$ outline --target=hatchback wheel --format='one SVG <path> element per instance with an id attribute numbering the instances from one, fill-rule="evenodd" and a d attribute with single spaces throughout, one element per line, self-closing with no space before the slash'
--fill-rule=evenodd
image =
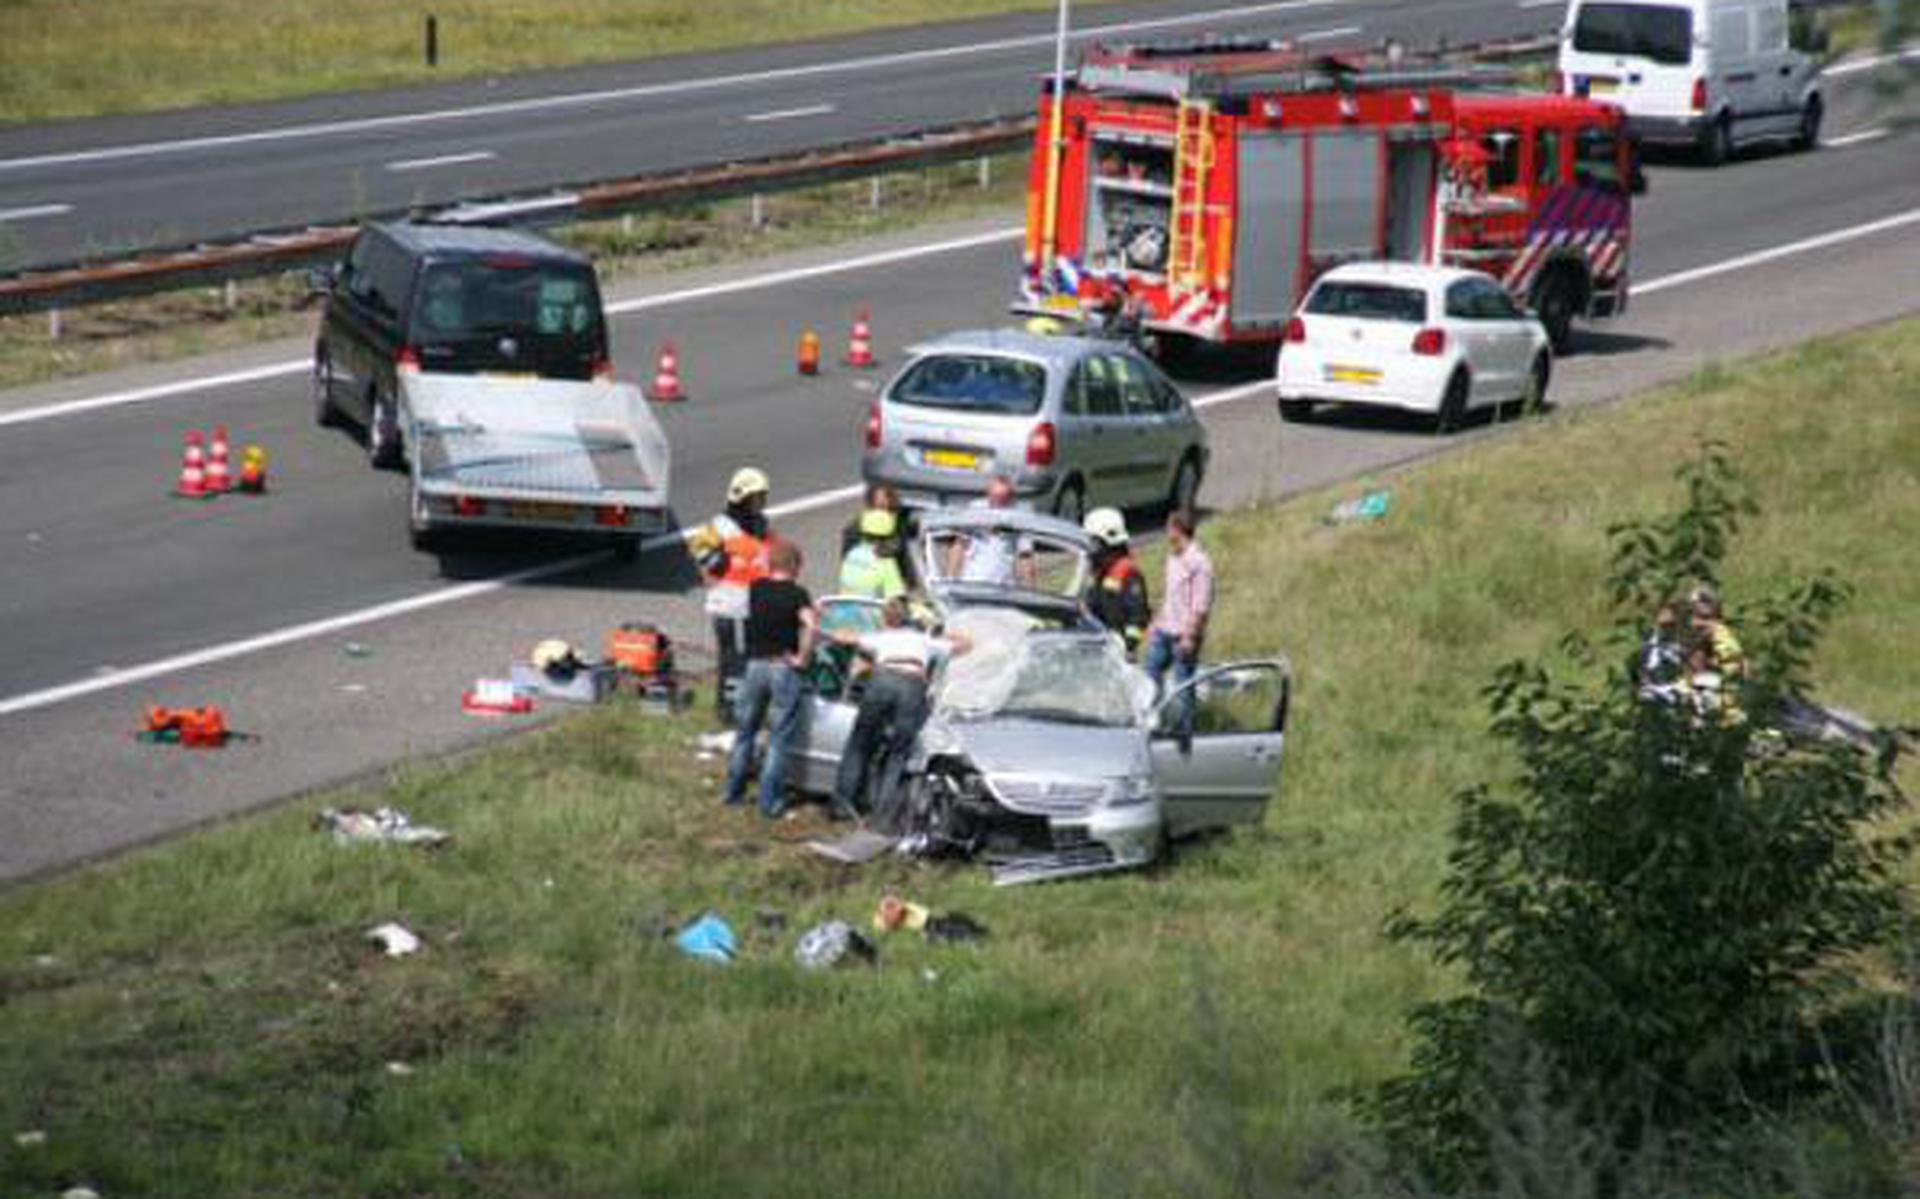
<path id="1" fill-rule="evenodd" d="M 366 442 L 369 461 L 374 469 L 383 470 L 395 469 L 401 465 L 403 458 L 397 405 L 392 397 L 381 390 L 375 389 L 366 427 Z"/>
<path id="2" fill-rule="evenodd" d="M 1435 420 L 1437 431 L 1443 433 L 1457 432 L 1464 420 L 1471 386 L 1467 371 L 1463 368 L 1456 371 L 1449 381 Z"/>
<path id="3" fill-rule="evenodd" d="M 322 428 L 332 428 L 340 423 L 339 413 L 333 401 L 334 376 L 329 355 L 323 350 L 317 350 L 312 371 L 312 398 L 315 423 Z"/>
<path id="4" fill-rule="evenodd" d="M 1168 512 L 1190 512 L 1194 510 L 1201 481 L 1200 471 L 1193 457 L 1189 456 L 1183 459 L 1174 477 L 1168 498 Z"/>
<path id="5" fill-rule="evenodd" d="M 1535 358 L 1530 370 L 1527 387 L 1522 399 L 1522 415 L 1536 415 L 1544 409 L 1547 391 L 1551 376 L 1551 364 L 1548 357 L 1543 354 Z"/>
<path id="6" fill-rule="evenodd" d="M 1062 485 L 1054 500 L 1052 513 L 1059 518 L 1078 525 L 1083 520 L 1085 513 L 1085 495 L 1083 486 L 1078 479 L 1074 477 Z"/>

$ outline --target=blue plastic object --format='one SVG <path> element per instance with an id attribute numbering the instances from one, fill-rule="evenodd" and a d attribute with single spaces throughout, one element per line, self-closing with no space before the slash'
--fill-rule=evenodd
<path id="1" fill-rule="evenodd" d="M 682 930 L 675 938 L 675 943 L 680 950 L 690 956 L 723 963 L 732 961 L 736 955 L 737 945 L 735 934 L 730 925 L 717 914 L 709 912 Z"/>

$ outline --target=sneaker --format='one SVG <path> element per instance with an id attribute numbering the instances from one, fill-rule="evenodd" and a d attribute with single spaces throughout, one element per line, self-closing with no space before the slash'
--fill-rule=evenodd
<path id="1" fill-rule="evenodd" d="M 836 823 L 859 822 L 862 817 L 857 810 L 850 807 L 835 805 L 829 809 L 828 816 L 829 820 Z"/>

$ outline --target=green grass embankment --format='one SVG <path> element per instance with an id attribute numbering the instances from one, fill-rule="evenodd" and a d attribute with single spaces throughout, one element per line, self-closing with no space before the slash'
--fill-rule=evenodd
<path id="1" fill-rule="evenodd" d="M 0 6 L 0 38 L 6 69 L 0 72 L 0 123 L 276 99 L 319 93 L 429 83 L 458 77 L 779 43 L 1013 11 L 1053 9 L 1053 0 L 522 0 L 445 0 L 398 6 L 378 0 L 278 0 L 270 6 L 243 0 L 114 0 L 110 10 L 69 0 L 11 0 Z M 438 66 L 425 64 L 425 18 L 438 16 Z M 1079 0 L 1075 7 L 1092 9 L 1104 0 Z"/>
<path id="2" fill-rule="evenodd" d="M 1225 583 L 1215 655 L 1291 654 L 1299 679 L 1284 785 L 1264 827 L 1195 848 L 1153 873 L 995 892 L 978 868 L 883 863 L 846 872 L 811 859 L 779 829 L 716 807 L 716 767 L 693 760 L 690 725 L 609 708 L 458 763 L 406 766 L 386 788 L 304 801 L 0 897 L 0 1192 L 40 1194 L 83 1180 L 105 1194 L 864 1196 L 1325 1194 L 1324 1163 L 1359 1143 L 1351 1118 L 1329 1092 L 1378 1079 L 1401 1066 L 1403 1008 L 1448 980 L 1378 934 L 1391 908 L 1430 900 L 1446 854 L 1451 792 L 1509 768 L 1487 736 L 1479 692 L 1497 662 L 1550 654 L 1563 631 L 1602 619 L 1607 524 L 1671 506 L 1671 472 L 1704 435 L 1730 442 L 1765 511 L 1733 557 L 1730 601 L 1831 563 L 1859 589 L 1816 667 L 1826 698 L 1888 719 L 1920 716 L 1920 564 L 1908 544 L 1920 516 L 1920 325 L 1908 322 L 1726 370 L 1626 405 L 1568 414 L 1388 477 L 1214 520 L 1204 529 Z M 789 956 L 797 931 L 830 915 L 863 921 L 886 890 L 980 917 L 994 932 L 979 946 L 934 948 L 895 935 L 876 969 L 803 975 Z M 440 853 L 336 847 L 306 824 L 321 803 L 396 804 L 457 834 Z M 744 931 L 744 960 L 722 968 L 679 957 L 655 929 L 711 907 Z M 1381 481 L 1395 489 L 1391 515 L 1374 526 L 1325 527 L 1320 518 L 1335 499 Z M 361 930 L 396 918 L 426 937 L 425 953 L 398 961 L 372 955 Z M 13 1144 L 25 1129 L 45 1130 L 44 1145 Z"/>

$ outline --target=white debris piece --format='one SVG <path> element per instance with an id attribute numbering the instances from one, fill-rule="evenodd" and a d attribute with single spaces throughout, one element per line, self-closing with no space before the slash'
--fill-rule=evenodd
<path id="1" fill-rule="evenodd" d="M 389 922 L 366 931 L 366 939 L 379 943 L 386 955 L 392 957 L 406 956 L 416 952 L 423 946 L 420 938 L 399 923 Z"/>
<path id="2" fill-rule="evenodd" d="M 341 844 L 368 842 L 433 846 L 440 845 L 449 839 L 450 834 L 438 827 L 413 825 L 406 813 L 390 807 L 383 807 L 370 812 L 360 809 L 323 809 L 315 819 L 315 826 L 332 830 L 335 841 Z"/>

